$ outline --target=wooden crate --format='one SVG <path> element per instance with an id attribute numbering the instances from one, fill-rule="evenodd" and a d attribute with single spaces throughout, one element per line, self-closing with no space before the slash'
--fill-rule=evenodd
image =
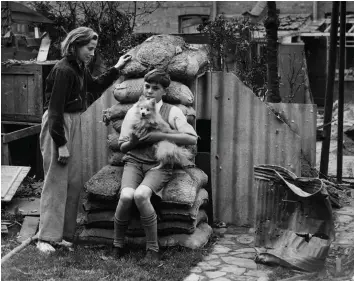
<path id="1" fill-rule="evenodd" d="M 43 114 L 44 96 L 44 81 L 54 64 L 28 64 L 4 66 L 1 67 L 1 119 L 7 121 L 38 122 L 40 122 Z"/>

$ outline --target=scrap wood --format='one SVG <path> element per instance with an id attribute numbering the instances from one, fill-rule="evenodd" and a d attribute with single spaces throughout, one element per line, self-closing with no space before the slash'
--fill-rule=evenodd
<path id="1" fill-rule="evenodd" d="M 26 240 L 22 242 L 22 243 L 7 254 L 1 259 L 1 264 L 2 264 L 11 258 L 11 257 L 25 248 L 33 241 L 39 238 L 37 233 L 35 236 L 30 237 Z"/>
<path id="2" fill-rule="evenodd" d="M 22 242 L 24 241 L 30 237 L 34 236 L 37 231 L 39 223 L 39 217 L 26 216 L 24 219 L 19 235 L 18 234 L 17 240 L 18 242 Z"/>

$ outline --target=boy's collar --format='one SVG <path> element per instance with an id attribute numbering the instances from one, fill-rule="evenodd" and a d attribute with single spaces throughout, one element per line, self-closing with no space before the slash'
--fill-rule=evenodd
<path id="1" fill-rule="evenodd" d="M 156 110 L 158 112 L 159 112 L 163 104 L 162 98 L 158 103 L 155 104 Z"/>

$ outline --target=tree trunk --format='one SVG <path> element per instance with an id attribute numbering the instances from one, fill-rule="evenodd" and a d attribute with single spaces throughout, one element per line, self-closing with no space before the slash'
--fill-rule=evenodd
<path id="1" fill-rule="evenodd" d="M 267 17 L 264 24 L 266 31 L 267 48 L 266 46 L 267 54 L 267 80 L 268 88 L 267 101 L 270 102 L 277 103 L 281 102 L 281 99 L 279 91 L 278 63 L 278 45 L 277 41 L 278 37 L 277 35 L 279 23 L 279 20 L 276 9 L 276 1 L 267 1 L 268 12 Z"/>

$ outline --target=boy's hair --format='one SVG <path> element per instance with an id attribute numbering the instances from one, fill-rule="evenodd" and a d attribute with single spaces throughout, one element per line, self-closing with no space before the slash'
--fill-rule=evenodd
<path id="1" fill-rule="evenodd" d="M 90 28 L 86 27 L 79 27 L 69 32 L 68 34 L 61 44 L 61 51 L 63 56 L 67 56 L 72 55 L 76 56 L 77 48 L 84 46 L 90 43 L 91 40 L 98 40 L 98 36 L 97 33 Z"/>
<path id="2" fill-rule="evenodd" d="M 144 77 L 144 81 L 148 83 L 154 83 L 162 85 L 165 88 L 169 87 L 169 86 L 171 82 L 170 76 L 165 71 L 157 69 L 156 69 L 149 71 Z"/>

